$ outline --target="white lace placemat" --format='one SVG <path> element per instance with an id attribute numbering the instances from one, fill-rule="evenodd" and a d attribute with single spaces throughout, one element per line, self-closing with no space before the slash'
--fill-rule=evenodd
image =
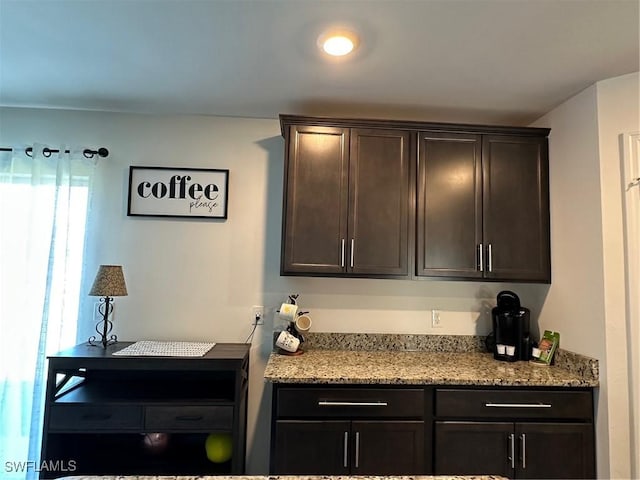
<path id="1" fill-rule="evenodd" d="M 205 355 L 209 350 L 215 346 L 215 343 L 195 342 L 167 341 L 138 341 L 112 354 L 115 356 L 154 356 L 177 357 L 200 357 Z"/>

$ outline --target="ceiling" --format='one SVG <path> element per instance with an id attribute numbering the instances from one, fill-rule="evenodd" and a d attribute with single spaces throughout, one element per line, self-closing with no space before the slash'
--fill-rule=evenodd
<path id="1" fill-rule="evenodd" d="M 639 70 L 640 0 L 169 0 L 0 0 L 0 105 L 161 113 L 178 113 L 271 118 L 283 113 L 526 125 L 576 93 L 598 81 Z M 320 55 L 315 39 L 332 25 L 358 31 L 361 44 L 350 59 L 330 60 Z"/>

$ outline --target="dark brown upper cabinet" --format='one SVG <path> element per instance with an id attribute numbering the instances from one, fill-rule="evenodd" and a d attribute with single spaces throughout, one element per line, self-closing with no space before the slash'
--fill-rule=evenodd
<path id="1" fill-rule="evenodd" d="M 419 139 L 417 226 L 417 276 L 514 281 L 550 282 L 548 178 L 547 136 L 461 134 L 436 132 L 421 132 Z"/>
<path id="2" fill-rule="evenodd" d="M 381 275 L 406 276 L 410 274 L 408 265 L 409 227 L 410 163 L 409 151 L 410 133 L 396 130 L 351 129 L 350 145 L 349 206 L 347 245 L 349 257 L 345 263 L 348 272 L 360 275 Z"/>
<path id="3" fill-rule="evenodd" d="M 417 222 L 417 276 L 482 278 L 483 274 L 480 265 L 482 238 L 482 200 L 481 135 L 432 132 L 421 132 L 419 139 Z"/>
<path id="4" fill-rule="evenodd" d="M 285 171 L 285 197 L 284 208 L 281 269 L 284 274 L 306 273 L 327 274 L 340 274 L 345 271 L 345 244 L 347 237 L 349 149 L 349 129 L 312 126 L 294 126 L 288 133 L 288 152 Z"/>
<path id="5" fill-rule="evenodd" d="M 312 125 L 293 125 L 284 130 L 287 142 L 281 274 L 308 275 L 397 276 L 409 276 L 409 200 L 411 183 L 410 176 L 410 133 L 391 129 L 346 128 Z"/>
<path id="6" fill-rule="evenodd" d="M 286 141 L 281 270 L 282 275 L 307 275 L 407 278 L 427 278 L 550 283 L 549 213 L 547 129 L 536 128 L 373 120 L 337 119 L 280 115 L 282 131 Z"/>
<path id="7" fill-rule="evenodd" d="M 548 155 L 547 138 L 534 137 L 485 135 L 483 139 L 483 236 L 485 253 L 484 272 L 486 278 L 500 280 L 536 281 L 550 283 L 551 279 L 549 226 Z"/>

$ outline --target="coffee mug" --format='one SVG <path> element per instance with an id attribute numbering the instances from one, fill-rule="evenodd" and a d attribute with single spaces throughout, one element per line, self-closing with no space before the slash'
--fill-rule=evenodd
<path id="1" fill-rule="evenodd" d="M 298 310 L 298 306 L 293 304 L 283 303 L 279 309 L 278 313 L 280 317 L 289 321 L 294 321 Z"/>
<path id="2" fill-rule="evenodd" d="M 301 315 L 296 318 L 295 323 L 295 329 L 300 333 L 305 333 L 309 331 L 312 323 L 311 318 L 307 315 Z"/>
<path id="3" fill-rule="evenodd" d="M 296 352 L 300 344 L 300 340 L 290 333 L 286 331 L 282 331 L 279 335 L 276 341 L 276 346 L 286 351 L 291 352 Z"/>

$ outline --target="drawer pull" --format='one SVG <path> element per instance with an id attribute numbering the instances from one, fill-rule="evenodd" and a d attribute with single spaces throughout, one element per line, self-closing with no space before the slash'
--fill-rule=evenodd
<path id="1" fill-rule="evenodd" d="M 354 255 L 355 241 L 353 237 L 351 240 L 350 263 L 350 267 L 353 268 L 354 266 Z"/>
<path id="2" fill-rule="evenodd" d="M 510 460 L 511 464 L 511 468 L 514 469 L 515 467 L 515 438 L 514 434 L 510 434 L 509 436 L 510 444 L 510 454 L 508 458 Z"/>
<path id="3" fill-rule="evenodd" d="M 517 403 L 519 404 L 512 403 L 514 404 L 508 403 L 486 403 L 484 407 L 505 408 L 551 408 L 552 406 L 551 404 L 539 403 L 535 404 Z"/>
<path id="4" fill-rule="evenodd" d="M 112 414 L 108 413 L 88 413 L 81 416 L 82 420 L 97 421 L 104 421 L 108 420 L 112 418 Z"/>
<path id="5" fill-rule="evenodd" d="M 373 402 L 360 402 L 338 401 L 318 401 L 318 406 L 354 406 L 375 407 L 388 406 L 388 403 L 379 401 Z"/>
<path id="6" fill-rule="evenodd" d="M 188 422 L 199 421 L 203 419 L 203 415 L 183 415 L 181 416 L 177 416 L 174 418 L 178 421 L 183 421 Z"/>
<path id="7" fill-rule="evenodd" d="M 344 432 L 344 445 L 343 464 L 344 468 L 348 468 L 348 432 Z"/>
<path id="8" fill-rule="evenodd" d="M 488 266 L 488 272 L 492 273 L 493 269 L 492 248 L 492 244 L 490 242 L 488 245 L 488 262 L 487 260 Z"/>

